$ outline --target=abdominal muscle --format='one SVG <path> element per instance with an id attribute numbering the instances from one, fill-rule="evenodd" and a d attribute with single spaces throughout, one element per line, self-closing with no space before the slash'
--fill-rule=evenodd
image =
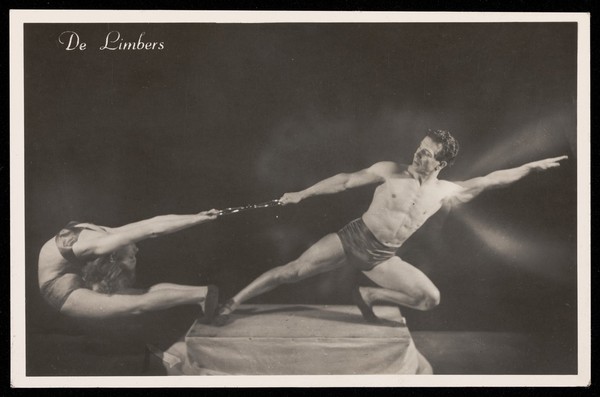
<path id="1" fill-rule="evenodd" d="M 381 243 L 391 247 L 399 247 L 417 230 L 422 226 L 425 221 L 441 207 L 442 193 L 434 186 L 418 187 L 412 181 L 400 180 L 388 181 L 377 188 L 374 194 L 373 200 L 368 210 L 363 214 L 362 219 L 373 234 Z"/>
<path id="2" fill-rule="evenodd" d="M 389 211 L 375 211 L 369 210 L 363 214 L 362 218 L 368 228 L 379 241 L 385 245 L 396 248 L 401 246 L 414 232 L 416 228 L 408 226 L 412 223 L 409 218 L 408 214 Z"/>

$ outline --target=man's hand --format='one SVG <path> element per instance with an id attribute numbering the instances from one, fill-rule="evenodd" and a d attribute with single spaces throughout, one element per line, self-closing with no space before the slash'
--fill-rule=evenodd
<path id="1" fill-rule="evenodd" d="M 295 204 L 299 202 L 304 198 L 301 192 L 294 192 L 290 193 L 285 193 L 279 200 L 279 202 L 283 205 L 291 204 Z"/>
<path id="2" fill-rule="evenodd" d="M 569 158 L 565 155 L 563 156 L 555 157 L 533 162 L 526 164 L 528 168 L 534 171 L 541 171 L 560 166 L 560 161 Z"/>

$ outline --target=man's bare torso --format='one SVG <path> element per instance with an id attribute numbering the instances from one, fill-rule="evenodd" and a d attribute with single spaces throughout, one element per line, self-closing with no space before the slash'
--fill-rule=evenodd
<path id="1" fill-rule="evenodd" d="M 379 174 L 384 178 L 384 182 L 376 188 L 371 205 L 363 215 L 363 219 L 365 223 L 379 241 L 390 246 L 399 247 L 417 230 L 422 226 L 425 221 L 440 209 L 445 200 L 460 188 L 456 184 L 434 178 L 421 182 L 410 173 L 407 165 L 396 165 L 391 163 Z"/>

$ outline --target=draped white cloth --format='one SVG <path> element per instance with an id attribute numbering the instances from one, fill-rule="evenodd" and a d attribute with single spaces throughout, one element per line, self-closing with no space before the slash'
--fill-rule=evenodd
<path id="1" fill-rule="evenodd" d="M 352 306 L 279 305 L 242 305 L 232 317 L 232 321 L 227 326 L 219 327 L 202 324 L 200 320 L 194 323 L 183 340 L 177 343 L 162 353 L 163 363 L 170 374 L 193 375 L 326 375 L 349 374 L 429 374 L 433 371 L 428 362 L 417 350 L 405 322 L 398 309 L 393 307 L 375 307 L 375 313 L 385 320 L 380 324 L 368 324 L 362 318 L 358 309 Z"/>

